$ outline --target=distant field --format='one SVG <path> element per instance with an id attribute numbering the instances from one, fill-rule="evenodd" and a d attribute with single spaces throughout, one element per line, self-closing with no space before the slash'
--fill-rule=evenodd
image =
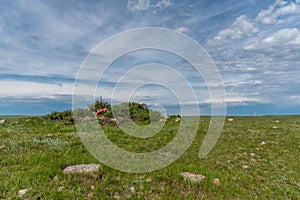
<path id="1" fill-rule="evenodd" d="M 43 117 L 0 116 L 0 120 L 5 118 L 7 123 L 0 125 L 0 199 L 13 199 L 18 198 L 18 191 L 26 188 L 30 190 L 20 199 L 175 199 L 300 199 L 300 116 L 229 117 L 235 120 L 231 122 L 226 121 L 222 134 L 215 147 L 205 159 L 198 159 L 198 153 L 209 124 L 209 117 L 203 117 L 196 138 L 186 153 L 179 159 L 169 166 L 161 170 L 149 173 L 139 174 L 131 174 L 118 171 L 103 165 L 98 173 L 90 175 L 79 174 L 75 175 L 66 175 L 61 171 L 68 165 L 99 162 L 91 156 L 79 139 L 74 125 L 65 125 L 56 121 L 49 121 Z M 119 146 L 127 150 L 137 152 L 148 152 L 159 148 L 170 142 L 177 132 L 178 123 L 168 122 L 160 133 L 148 139 L 138 139 L 124 134 L 116 127 L 105 126 L 104 129 L 108 138 Z M 207 178 L 198 183 L 187 182 L 179 174 L 185 171 L 202 174 Z M 220 184 L 214 184 L 213 179 L 220 179 Z"/>

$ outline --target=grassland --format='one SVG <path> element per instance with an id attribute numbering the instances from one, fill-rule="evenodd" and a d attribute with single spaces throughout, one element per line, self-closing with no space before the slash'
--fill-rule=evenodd
<path id="1" fill-rule="evenodd" d="M 161 170 L 149 173 L 139 174 L 124 173 L 102 165 L 98 173 L 92 174 L 64 174 L 62 170 L 68 165 L 88 163 L 99 163 L 85 148 L 77 135 L 75 125 L 67 125 L 54 121 L 49 121 L 43 117 L 8 117 L 5 124 L 0 125 L 0 154 L 1 158 L 0 167 L 0 199 L 7 199 L 127 199 L 264 199 L 300 199 L 300 116 L 265 116 L 263 117 L 235 117 L 233 122 L 226 122 L 221 136 L 215 147 L 206 158 L 199 160 L 198 153 L 209 125 L 209 117 L 202 118 L 196 138 L 190 147 L 181 158 L 169 166 Z M 105 126 L 105 131 L 110 140 L 125 149 L 137 152 L 145 152 L 160 148 L 173 138 L 177 131 L 175 122 L 169 122 L 159 134 L 152 138 L 145 140 L 140 140 L 125 135 L 116 127 Z M 185 171 L 202 174 L 206 177 L 203 181 L 196 183 L 186 182 L 179 174 Z M 27 193 L 21 197 L 18 196 L 18 191 L 25 188 L 29 189 Z M 219 185 L 212 182 L 217 178 L 221 181 Z M 276 124 L 274 120 L 280 120 Z"/>

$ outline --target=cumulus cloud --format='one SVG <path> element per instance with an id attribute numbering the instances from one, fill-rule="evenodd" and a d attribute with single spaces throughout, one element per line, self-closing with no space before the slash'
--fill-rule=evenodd
<path id="1" fill-rule="evenodd" d="M 188 30 L 189 32 L 189 28 L 187 27 L 182 26 L 177 28 L 176 27 L 176 31 L 183 33 L 187 32 Z"/>
<path id="2" fill-rule="evenodd" d="M 139 11 L 143 11 L 148 9 L 149 7 L 150 9 L 150 0 L 128 0 L 127 8 L 132 12 Z"/>
<path id="3" fill-rule="evenodd" d="M 157 10 L 161 10 L 166 8 L 170 6 L 171 4 L 171 0 L 161 0 L 157 1 L 149 0 L 128 0 L 127 7 L 130 12 L 145 11 L 149 9 L 153 9 L 153 12 L 156 12 Z"/>
<path id="4" fill-rule="evenodd" d="M 300 2 L 299 1 L 293 2 L 288 3 L 287 1 L 277 0 L 274 4 L 269 6 L 266 10 L 263 10 L 259 12 L 256 18 L 256 21 L 266 25 L 271 24 L 281 23 L 285 21 L 280 20 L 281 17 L 285 17 L 289 15 L 294 15 L 294 14 L 299 16 L 300 14 L 300 5 L 299 7 Z"/>
<path id="5" fill-rule="evenodd" d="M 255 25 L 255 24 L 248 19 L 245 15 L 241 15 L 235 20 L 231 26 L 227 28 L 220 31 L 213 39 L 208 41 L 208 45 L 213 45 L 211 46 L 219 45 L 223 45 L 236 40 L 240 40 L 253 35 L 257 33 L 259 30 Z"/>
<path id="6" fill-rule="evenodd" d="M 270 56 L 276 60 L 279 59 L 289 59 L 287 60 L 294 59 L 299 59 L 300 53 L 300 30 L 297 28 L 286 28 L 276 31 L 278 32 L 273 33 L 265 38 L 256 41 L 252 43 L 245 46 L 244 49 L 245 51 L 261 53 Z"/>

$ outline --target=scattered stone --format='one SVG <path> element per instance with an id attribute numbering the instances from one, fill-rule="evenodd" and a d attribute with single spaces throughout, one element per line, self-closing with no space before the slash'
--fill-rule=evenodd
<path id="1" fill-rule="evenodd" d="M 28 191 L 30 189 L 27 188 L 25 189 L 19 190 L 18 195 L 20 197 L 24 196 Z"/>
<path id="2" fill-rule="evenodd" d="M 0 120 L 0 124 L 4 124 L 6 121 L 4 120 Z"/>
<path id="3" fill-rule="evenodd" d="M 257 156 L 253 153 L 250 153 L 251 158 L 252 157 Z"/>
<path id="4" fill-rule="evenodd" d="M 58 186 L 58 191 L 61 191 L 65 189 L 65 187 L 64 186 L 60 186 L 59 188 Z"/>
<path id="5" fill-rule="evenodd" d="M 260 148 L 255 148 L 255 150 L 260 150 Z"/>
<path id="6" fill-rule="evenodd" d="M 245 169 L 249 169 L 249 166 L 245 165 L 243 165 L 242 168 Z"/>
<path id="7" fill-rule="evenodd" d="M 100 164 L 83 164 L 79 165 L 75 165 L 66 167 L 63 171 L 65 173 L 91 173 L 98 172 L 99 168 L 100 168 Z"/>
<path id="8" fill-rule="evenodd" d="M 46 124 L 48 123 L 44 121 L 43 123 L 42 121 L 42 124 Z"/>
<path id="9" fill-rule="evenodd" d="M 228 120 L 227 118 L 228 122 L 233 122 L 235 120 L 232 118 L 228 118 Z"/>
<path id="10" fill-rule="evenodd" d="M 271 127 L 274 129 L 278 129 L 280 127 L 275 126 Z"/>
<path id="11" fill-rule="evenodd" d="M 180 122 L 181 121 L 181 117 L 180 119 L 179 117 L 175 119 L 175 122 Z"/>
<path id="12" fill-rule="evenodd" d="M 131 186 L 127 189 L 129 189 L 129 191 L 133 193 L 134 191 L 135 193 L 135 189 L 134 186 Z"/>
<path id="13" fill-rule="evenodd" d="M 206 177 L 200 174 L 196 174 L 188 172 L 182 172 L 181 174 L 183 177 L 185 181 L 198 182 L 202 181 L 205 177 L 206 179 Z"/>
<path id="14" fill-rule="evenodd" d="M 94 190 L 95 188 L 95 186 L 93 185 L 91 185 L 91 190 Z"/>
<path id="15" fill-rule="evenodd" d="M 114 199 L 120 199 L 120 197 L 119 193 L 114 193 Z"/>
<path id="16" fill-rule="evenodd" d="M 162 119 L 158 120 L 161 122 L 166 122 L 166 119 L 164 118 Z"/>
<path id="17" fill-rule="evenodd" d="M 148 178 L 147 177 L 146 182 L 151 182 L 152 180 L 152 178 Z"/>
<path id="18" fill-rule="evenodd" d="M 46 136 L 51 137 L 55 136 L 53 135 L 55 134 L 49 134 Z"/>
<path id="19" fill-rule="evenodd" d="M 115 118 L 110 118 L 110 121 L 113 122 L 119 121 Z"/>
<path id="20" fill-rule="evenodd" d="M 54 182 L 58 182 L 59 180 L 58 175 L 57 175 L 52 179 Z"/>
<path id="21" fill-rule="evenodd" d="M 263 141 L 259 144 L 261 145 L 265 145 L 266 143 L 267 142 Z"/>
<path id="22" fill-rule="evenodd" d="M 279 123 L 280 121 L 279 120 L 275 120 L 275 121 L 272 122 L 274 123 Z"/>
<path id="23" fill-rule="evenodd" d="M 213 180 L 213 183 L 218 186 L 221 184 L 220 179 L 217 178 Z"/>

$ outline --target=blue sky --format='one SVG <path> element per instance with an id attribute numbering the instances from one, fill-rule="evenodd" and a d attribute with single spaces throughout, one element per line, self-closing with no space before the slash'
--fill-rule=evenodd
<path id="1" fill-rule="evenodd" d="M 107 38 L 122 31 L 145 27 L 160 27 L 172 29 L 183 33 L 194 39 L 207 50 L 216 64 L 222 76 L 226 92 L 227 114 L 233 115 L 294 114 L 300 114 L 300 1 L 264 0 L 233 0 L 229 1 L 217 0 L 182 1 L 168 0 L 131 0 L 127 1 L 115 0 L 100 1 L 60 0 L 18 0 L 14 1 L 2 0 L 0 7 L 0 115 L 12 114 L 35 115 L 48 113 L 54 110 L 71 109 L 73 89 L 76 74 L 82 62 L 95 46 Z M 173 55 L 167 55 L 163 52 L 156 52 L 144 50 L 119 59 L 105 76 L 106 84 L 96 93 L 106 98 L 110 98 L 105 88 L 112 87 L 117 80 L 116 75 L 125 70 L 128 64 L 140 64 L 150 61 L 155 61 L 157 57 L 163 57 L 172 62 L 161 63 L 173 66 L 180 66 L 183 74 L 188 67 L 186 63 Z M 154 105 L 158 102 L 168 104 L 169 108 L 176 107 L 174 97 L 163 89 L 149 85 L 138 92 L 132 99 Z M 201 77 L 195 77 L 191 71 L 185 75 L 199 93 L 199 99 L 198 103 L 204 114 L 209 107 L 209 94 L 206 90 Z M 116 101 L 123 101 L 120 97 Z"/>

